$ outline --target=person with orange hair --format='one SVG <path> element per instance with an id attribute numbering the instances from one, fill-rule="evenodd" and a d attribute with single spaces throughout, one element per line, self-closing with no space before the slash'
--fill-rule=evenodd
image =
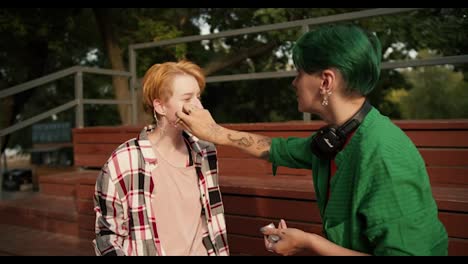
<path id="1" fill-rule="evenodd" d="M 94 246 L 97 255 L 127 255 L 131 256 L 162 255 L 229 255 L 223 204 L 218 182 L 218 166 L 215 146 L 211 143 L 200 140 L 175 125 L 175 113 L 182 109 L 183 104 L 189 103 L 203 109 L 200 98 L 205 86 L 205 78 L 200 67 L 189 61 L 158 63 L 148 69 L 143 80 L 143 104 L 145 111 L 154 117 L 154 123 L 144 128 L 137 137 L 126 141 L 115 150 L 104 165 L 96 181 L 94 200 L 96 218 Z"/>

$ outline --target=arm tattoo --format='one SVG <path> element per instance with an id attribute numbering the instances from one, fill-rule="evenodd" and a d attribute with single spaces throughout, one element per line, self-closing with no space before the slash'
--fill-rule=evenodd
<path id="1" fill-rule="evenodd" d="M 228 139 L 232 142 L 238 143 L 236 144 L 240 146 L 251 147 L 254 142 L 253 138 L 249 135 L 248 137 L 250 138 L 243 137 L 239 139 L 234 139 L 231 134 L 228 134 Z"/>
<path id="2" fill-rule="evenodd" d="M 269 160 L 269 156 L 270 152 L 269 151 L 271 144 L 271 138 L 268 137 L 262 138 L 257 141 L 257 150 L 267 149 L 260 154 L 260 158 L 265 160 Z"/>
<path id="3" fill-rule="evenodd" d="M 269 148 L 269 147 L 271 144 L 271 139 L 267 137 L 260 139 L 257 141 L 257 150 L 260 150 L 265 148 Z"/>

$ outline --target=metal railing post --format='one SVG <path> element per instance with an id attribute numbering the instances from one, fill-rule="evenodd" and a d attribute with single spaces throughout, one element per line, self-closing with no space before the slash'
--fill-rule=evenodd
<path id="1" fill-rule="evenodd" d="M 83 128 L 84 126 L 84 116 L 83 95 L 83 72 L 80 70 L 75 73 L 74 87 L 75 85 L 75 99 L 77 104 L 76 107 L 76 128 Z"/>
<path id="2" fill-rule="evenodd" d="M 136 86 L 137 77 L 136 74 L 136 52 L 132 45 L 130 45 L 129 50 L 129 66 L 131 75 L 130 80 L 130 85 L 132 105 L 131 104 L 132 110 L 132 124 L 135 125 L 137 124 L 137 100 L 136 95 L 137 97 Z"/>

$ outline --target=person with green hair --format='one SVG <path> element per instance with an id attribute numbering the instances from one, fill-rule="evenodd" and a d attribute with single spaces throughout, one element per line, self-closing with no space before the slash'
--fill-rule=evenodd
<path id="1" fill-rule="evenodd" d="M 285 221 L 281 220 L 277 228 L 261 228 L 267 249 L 278 254 L 291 255 L 307 250 L 316 255 L 448 255 L 448 236 L 445 228 L 438 217 L 438 209 L 432 193 L 425 163 L 415 145 L 402 130 L 370 104 L 366 97 L 374 88 L 379 79 L 382 49 L 378 37 L 354 25 L 328 25 L 306 33 L 298 39 L 293 48 L 293 60 L 298 73 L 292 84 L 297 97 L 299 111 L 318 115 L 327 125 L 306 138 L 271 138 L 261 135 L 227 129 L 217 124 L 208 111 L 186 103 L 182 110 L 176 113 L 179 125 L 199 138 L 221 145 L 237 147 L 254 156 L 271 162 L 275 173 L 277 166 L 308 169 L 312 171 L 315 192 L 322 220 L 324 236 L 288 227 Z"/>

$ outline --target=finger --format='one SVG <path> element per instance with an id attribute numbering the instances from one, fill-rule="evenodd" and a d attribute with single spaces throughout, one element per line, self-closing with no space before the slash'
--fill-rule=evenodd
<path id="1" fill-rule="evenodd" d="M 187 103 L 182 106 L 182 110 L 184 113 L 191 114 L 191 112 L 195 111 L 196 109 L 197 108 L 193 105 L 189 103 Z"/>
<path id="2" fill-rule="evenodd" d="M 274 243 L 270 243 L 272 242 L 268 241 L 267 236 L 264 236 L 264 239 L 265 249 L 271 252 L 275 252 L 272 249 L 274 245 Z"/>
<path id="3" fill-rule="evenodd" d="M 279 228 L 284 229 L 288 228 L 287 227 L 285 220 L 281 219 L 279 225 L 278 224 Z"/>
<path id="4" fill-rule="evenodd" d="M 264 235 L 264 240 L 265 248 L 268 249 L 269 245 L 270 242 L 269 242 L 267 238 L 269 237 L 265 236 Z"/>
<path id="5" fill-rule="evenodd" d="M 177 122 L 184 121 L 186 123 L 188 123 L 191 117 L 182 110 L 183 111 L 177 111 L 176 114 L 175 114 L 179 121 Z"/>
<path id="6" fill-rule="evenodd" d="M 262 228 L 261 231 L 264 235 L 279 235 L 279 230 L 275 228 Z"/>

